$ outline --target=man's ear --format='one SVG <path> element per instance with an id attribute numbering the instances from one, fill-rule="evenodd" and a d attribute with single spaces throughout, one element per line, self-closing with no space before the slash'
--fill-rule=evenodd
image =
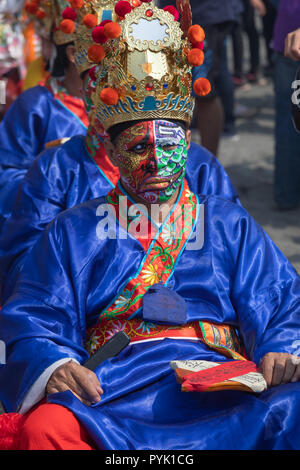
<path id="1" fill-rule="evenodd" d="M 104 138 L 103 143 L 106 153 L 109 159 L 114 166 L 118 167 L 118 160 L 116 157 L 116 149 L 109 136 L 108 136 Z"/>
<path id="2" fill-rule="evenodd" d="M 76 49 L 74 45 L 68 45 L 66 49 L 66 54 L 69 61 L 74 64 L 75 62 L 75 55 Z"/>
<path id="3" fill-rule="evenodd" d="M 186 133 L 186 137 L 188 151 L 190 149 L 191 141 L 191 130 L 187 130 Z"/>

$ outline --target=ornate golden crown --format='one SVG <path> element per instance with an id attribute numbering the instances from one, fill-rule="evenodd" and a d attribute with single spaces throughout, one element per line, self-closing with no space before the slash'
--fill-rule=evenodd
<path id="1" fill-rule="evenodd" d="M 160 118 L 181 120 L 190 123 L 193 114 L 194 102 L 192 95 L 192 70 L 194 66 L 200 66 L 205 58 L 202 49 L 204 30 L 198 25 L 192 26 L 189 0 L 177 0 L 178 11 L 175 7 L 157 8 L 152 0 L 124 0 L 119 1 L 103 0 L 71 0 L 70 16 L 62 21 L 61 30 L 75 34 L 76 62 L 80 72 L 93 68 L 94 88 L 92 96 L 94 120 L 101 122 L 105 130 L 118 123 L 135 120 Z M 198 79 L 193 91 L 203 95 L 210 91 L 207 79 Z M 179 24 L 179 13 L 181 13 L 181 19 Z"/>
<path id="2" fill-rule="evenodd" d="M 68 0 L 26 0 L 24 7 L 29 19 L 35 22 L 37 33 L 43 37 L 50 39 L 52 33 L 54 43 L 58 45 L 65 44 L 74 40 L 76 37 L 69 34 L 65 34 L 60 28 L 63 13 L 67 7 L 70 7 Z"/>

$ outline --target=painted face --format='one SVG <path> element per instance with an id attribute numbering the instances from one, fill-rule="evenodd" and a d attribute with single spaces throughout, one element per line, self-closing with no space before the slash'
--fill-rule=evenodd
<path id="1" fill-rule="evenodd" d="M 122 132 L 118 137 L 116 143 L 117 154 L 116 161 L 120 171 L 121 179 L 128 188 L 147 203 L 163 203 L 172 197 L 184 179 L 187 157 L 187 144 L 185 134 L 182 128 L 174 123 L 167 121 L 157 120 L 155 121 L 147 121 L 136 124 Z"/>

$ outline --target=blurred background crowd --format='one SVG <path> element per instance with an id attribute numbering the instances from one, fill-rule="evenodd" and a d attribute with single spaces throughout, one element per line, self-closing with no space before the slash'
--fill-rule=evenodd
<path id="1" fill-rule="evenodd" d="M 300 271 L 300 207 L 300 135 L 292 118 L 291 99 L 300 61 L 297 51 L 297 43 L 293 45 L 294 55 L 285 53 L 288 39 L 300 26 L 300 0 L 190 0 L 194 23 L 201 24 L 206 34 L 204 45 L 206 52 L 204 65 L 199 68 L 198 76 L 207 76 L 212 84 L 212 92 L 206 97 L 196 99 L 196 108 L 192 125 L 193 139 L 216 155 L 229 174 L 240 195 L 241 202 L 266 230 L 289 258 L 295 267 Z M 47 65 L 51 59 L 52 47 L 39 33 L 27 17 L 24 0 L 0 0 L 0 81 L 1 89 L 0 120 L 4 117 L 12 103 L 22 91 L 43 81 L 47 73 Z M 176 0 L 158 0 L 159 6 L 176 5 Z"/>

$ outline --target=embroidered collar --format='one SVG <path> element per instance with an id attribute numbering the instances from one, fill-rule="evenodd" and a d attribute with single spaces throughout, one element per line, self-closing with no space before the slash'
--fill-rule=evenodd
<path id="1" fill-rule="evenodd" d="M 44 85 L 53 95 L 57 101 L 80 121 L 84 128 L 88 127 L 89 123 L 85 108 L 83 99 L 70 95 L 67 90 L 64 86 L 61 81 L 56 78 L 49 76 L 46 81 Z"/>

